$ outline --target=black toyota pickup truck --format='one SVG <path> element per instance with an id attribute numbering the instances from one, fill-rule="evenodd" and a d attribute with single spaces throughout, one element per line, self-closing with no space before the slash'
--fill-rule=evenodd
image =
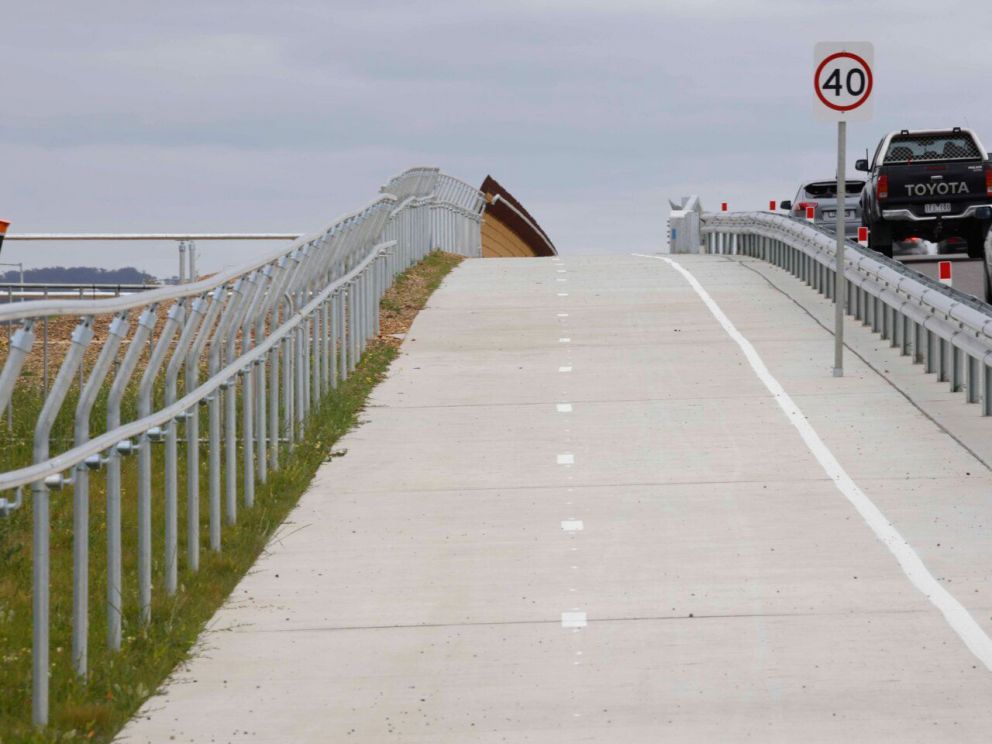
<path id="1" fill-rule="evenodd" d="M 953 237 L 965 239 L 970 257 L 984 259 L 984 243 L 992 217 L 992 164 L 978 138 L 969 130 L 956 127 L 945 130 L 904 130 L 886 135 L 877 146 L 872 160 L 857 160 L 855 168 L 870 174 L 860 199 L 862 223 L 869 228 L 869 247 L 891 257 L 893 243 L 914 236 L 937 242 Z"/>

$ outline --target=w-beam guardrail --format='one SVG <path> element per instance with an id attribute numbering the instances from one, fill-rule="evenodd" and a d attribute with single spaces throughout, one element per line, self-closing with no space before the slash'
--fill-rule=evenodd
<path id="1" fill-rule="evenodd" d="M 844 268 L 847 285 L 845 311 L 885 339 L 929 373 L 936 373 L 938 381 L 949 383 L 951 392 L 964 392 L 968 403 L 980 403 L 982 416 L 992 415 L 992 307 L 966 294 L 932 280 L 903 265 L 849 240 L 845 248 Z M 757 212 L 749 213 L 710 213 L 702 215 L 702 233 L 707 253 L 744 255 L 759 258 L 785 269 L 828 298 L 834 299 L 836 262 L 836 237 L 807 223 L 771 213 Z"/>
<path id="2" fill-rule="evenodd" d="M 61 356 L 58 372 L 34 417 L 31 462 L 0 473 L 0 490 L 14 495 L 0 500 L 0 513 L 21 507 L 30 492 L 33 511 L 33 719 L 38 726 L 47 723 L 49 706 L 50 492 L 72 488 L 73 544 L 72 662 L 78 675 L 87 674 L 90 479 L 105 471 L 107 552 L 106 643 L 112 651 L 121 649 L 123 608 L 121 516 L 122 472 L 126 458 L 136 455 L 138 617 L 147 625 L 152 613 L 152 499 L 163 500 L 163 589 L 168 596 L 177 593 L 180 564 L 178 512 L 180 489 L 184 488 L 186 509 L 185 571 L 194 572 L 199 568 L 201 457 L 205 457 L 210 550 L 222 549 L 222 523 L 236 523 L 239 491 L 243 508 L 252 508 L 256 483 L 263 483 L 303 434 L 310 414 L 324 397 L 353 371 L 369 340 L 379 333 L 379 301 L 397 275 L 436 248 L 471 256 L 481 256 L 482 193 L 434 168 L 414 168 L 393 179 L 373 203 L 252 263 L 193 283 L 102 300 L 38 300 L 0 306 L 0 322 L 17 323 L 0 376 L 0 410 L 26 405 L 24 369 L 42 321 L 59 316 L 79 316 L 70 338 L 45 353 Z M 74 403 L 72 440 L 61 452 L 52 453 L 52 429 L 68 402 Z M 164 472 L 160 484 L 153 482 L 152 447 L 163 447 Z M 97 400 L 105 402 L 105 420 L 90 429 Z M 185 443 L 185 486 L 179 484 L 179 444 Z M 201 440 L 201 406 L 206 408 L 206 439 Z M 137 411 L 125 421 L 125 400 Z"/>

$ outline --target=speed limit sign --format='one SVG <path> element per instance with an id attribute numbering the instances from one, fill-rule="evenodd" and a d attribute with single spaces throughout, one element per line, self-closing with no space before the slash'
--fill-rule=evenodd
<path id="1" fill-rule="evenodd" d="M 873 70 L 873 45 L 868 42 L 822 42 L 815 45 L 813 82 L 814 94 L 814 110 L 818 119 L 830 121 L 863 121 L 871 118 L 872 93 L 874 85 Z"/>
<path id="2" fill-rule="evenodd" d="M 846 130 L 848 121 L 862 121 L 870 119 L 874 81 L 873 74 L 874 54 L 873 45 L 868 42 L 821 42 L 814 45 L 813 74 L 813 98 L 814 114 L 819 119 L 837 123 L 837 161 L 834 217 L 834 236 L 836 241 L 833 295 L 835 307 L 834 356 L 833 373 L 835 377 L 843 376 L 845 298 L 847 298 L 845 260 L 845 237 L 847 228 L 846 143 Z"/>

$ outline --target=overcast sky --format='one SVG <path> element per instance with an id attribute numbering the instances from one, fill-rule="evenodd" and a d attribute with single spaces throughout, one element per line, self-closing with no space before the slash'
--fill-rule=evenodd
<path id="1" fill-rule="evenodd" d="M 791 198 L 799 181 L 833 174 L 835 129 L 811 116 L 811 49 L 817 40 L 867 40 L 875 43 L 875 120 L 849 125 L 849 164 L 888 129 L 967 125 L 992 142 L 992 4 L 985 0 L 801 0 L 686 0 L 377 2 L 373 0 L 223 0 L 6 2 L 0 48 L 3 103 L 0 119 L 0 216 L 12 222 L 11 231 L 310 231 L 371 200 L 388 177 L 412 165 L 434 165 L 477 186 L 490 173 L 525 204 L 564 253 L 655 251 L 663 240 L 668 198 L 698 192 L 707 206 L 727 199 L 733 208 L 764 208 L 770 198 Z M 135 265 L 161 277 L 175 273 L 175 245 L 45 246 L 7 241 L 0 259 L 35 266 L 56 264 Z M 201 244 L 201 268 L 212 271 L 262 250 L 261 245 L 227 246 Z"/>

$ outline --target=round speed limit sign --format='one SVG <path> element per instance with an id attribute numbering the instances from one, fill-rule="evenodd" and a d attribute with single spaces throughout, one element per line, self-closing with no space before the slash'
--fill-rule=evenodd
<path id="1" fill-rule="evenodd" d="M 867 119 L 870 115 L 870 104 L 874 81 L 872 72 L 873 54 L 872 45 L 867 43 L 820 43 L 815 46 L 813 83 L 815 96 L 814 105 L 820 118 L 835 120 Z"/>

